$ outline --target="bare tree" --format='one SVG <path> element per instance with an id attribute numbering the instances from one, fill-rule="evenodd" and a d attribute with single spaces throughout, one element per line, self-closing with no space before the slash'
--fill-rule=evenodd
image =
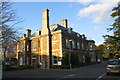
<path id="1" fill-rule="evenodd" d="M 5 42 L 17 40 L 19 38 L 18 33 L 18 29 L 19 31 L 18 27 L 15 27 L 17 24 L 21 22 L 22 21 L 18 18 L 20 17 L 16 17 L 16 14 L 14 10 L 12 10 L 11 5 L 14 3 L 6 2 L 1 2 L 0 5 L 1 5 L 0 10 L 1 19 L 0 26 L 1 24 L 0 28 L 1 27 L 0 29 L 2 29 L 1 33 L 2 33 L 0 37 L 0 41 Z"/>
<path id="2" fill-rule="evenodd" d="M 0 52 L 4 54 L 4 61 L 5 63 L 6 55 L 7 50 L 9 50 L 8 47 L 9 49 L 11 45 L 7 45 L 10 43 L 8 42 L 14 42 L 19 39 L 19 32 L 20 28 L 15 26 L 22 21 L 21 20 L 20 18 L 16 16 L 16 14 L 14 10 L 12 10 L 12 4 L 14 3 L 8 2 L 0 2 L 0 45 L 1 49 L 0 47 L 1 51 Z"/>

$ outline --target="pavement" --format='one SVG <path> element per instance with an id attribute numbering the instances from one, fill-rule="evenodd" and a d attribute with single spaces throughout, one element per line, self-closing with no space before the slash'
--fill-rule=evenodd
<path id="1" fill-rule="evenodd" d="M 32 69 L 21 70 L 11 71 L 7 71 L 3 74 L 4 76 L 4 78 L 8 78 L 8 79 L 12 78 L 19 79 L 17 78 L 24 79 L 31 79 L 36 80 L 36 79 L 40 80 L 44 79 L 49 80 L 47 79 L 54 80 L 87 80 L 85 79 L 90 80 L 120 80 L 120 76 L 119 74 L 115 74 L 108 76 L 106 74 L 106 62 L 103 62 L 99 64 L 91 65 L 87 66 L 74 69 L 69 70 L 71 69 L 42 69 L 38 68 Z"/>

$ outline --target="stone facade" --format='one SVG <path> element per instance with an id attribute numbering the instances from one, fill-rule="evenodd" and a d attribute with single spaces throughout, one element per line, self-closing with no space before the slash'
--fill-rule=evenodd
<path id="1" fill-rule="evenodd" d="M 91 61 L 96 61 L 95 56 L 95 42 L 92 40 L 87 40 L 87 39 L 84 34 L 82 35 L 74 31 L 73 30 L 71 27 L 68 27 L 67 19 L 65 19 L 61 20 L 61 25 L 59 24 L 54 24 L 50 26 L 49 25 L 49 10 L 47 9 L 42 11 L 42 29 L 36 31 L 35 33 L 31 34 L 31 30 L 29 29 L 26 30 L 26 34 L 23 35 L 23 38 L 20 39 L 18 44 L 17 47 L 17 54 L 19 65 L 33 65 L 41 67 L 39 68 L 47 69 L 51 68 L 51 65 L 62 65 L 62 61 L 63 53 L 66 52 L 72 51 L 72 53 L 78 54 L 80 62 L 85 62 L 85 60 L 87 57 L 87 56 L 91 57 Z M 71 45 L 70 44 L 71 41 Z M 70 49 L 71 46 L 71 50 Z"/>

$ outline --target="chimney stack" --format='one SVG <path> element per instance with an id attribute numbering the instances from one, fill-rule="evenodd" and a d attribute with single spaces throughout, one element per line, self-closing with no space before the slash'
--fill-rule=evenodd
<path id="1" fill-rule="evenodd" d="M 67 21 L 69 21 L 67 19 L 63 19 L 62 21 L 61 19 L 61 25 L 66 28 L 68 28 L 67 23 L 68 25 Z"/>
<path id="2" fill-rule="evenodd" d="M 49 11 L 50 10 L 46 9 L 42 11 L 42 28 L 46 28 L 49 27 Z"/>
<path id="3" fill-rule="evenodd" d="M 26 34 L 23 34 L 23 38 L 26 38 Z"/>
<path id="4" fill-rule="evenodd" d="M 31 31 L 32 30 L 28 29 L 26 31 L 26 37 L 30 37 L 31 35 Z"/>
<path id="5" fill-rule="evenodd" d="M 42 33 L 40 34 L 48 34 L 49 30 L 48 32 L 49 26 L 49 11 L 50 10 L 46 9 L 42 11 Z"/>

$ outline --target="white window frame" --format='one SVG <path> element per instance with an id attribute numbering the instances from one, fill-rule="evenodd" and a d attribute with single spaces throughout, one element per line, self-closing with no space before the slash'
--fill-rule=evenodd
<path id="1" fill-rule="evenodd" d="M 75 48 L 75 42 L 76 41 L 72 40 L 72 48 L 76 49 Z"/>
<path id="2" fill-rule="evenodd" d="M 20 65 L 23 65 L 23 59 L 24 58 L 20 57 Z"/>
<path id="3" fill-rule="evenodd" d="M 42 55 L 39 55 L 39 65 L 42 65 Z"/>
<path id="4" fill-rule="evenodd" d="M 66 46 L 69 47 L 69 41 L 70 40 L 66 39 Z"/>
<path id="5" fill-rule="evenodd" d="M 58 61 L 58 57 L 57 55 L 54 55 L 53 56 L 53 63 L 54 65 L 58 65 Z M 54 63 L 54 60 L 55 60 L 57 61 L 57 63 Z M 56 56 L 57 58 L 55 59 L 54 59 L 54 56 Z"/>
<path id="6" fill-rule="evenodd" d="M 32 65 L 34 65 L 36 64 L 36 56 L 34 57 L 33 55 L 32 58 Z M 35 63 L 33 64 L 33 60 L 35 60 Z"/>
<path id="7" fill-rule="evenodd" d="M 32 51 L 36 50 L 36 42 L 32 42 L 31 45 L 31 49 Z"/>
<path id="8" fill-rule="evenodd" d="M 80 49 L 80 42 L 77 42 L 77 49 Z"/>
<path id="9" fill-rule="evenodd" d="M 68 31 L 68 33 L 71 33 L 72 32 L 69 28 Z"/>
<path id="10" fill-rule="evenodd" d="M 22 52 L 23 50 L 23 44 L 20 44 L 19 47 L 19 51 Z"/>
<path id="11" fill-rule="evenodd" d="M 85 63 L 85 56 L 81 56 L 83 57 L 83 63 Z"/>
<path id="12" fill-rule="evenodd" d="M 90 51 L 93 50 L 93 45 L 91 43 L 89 46 Z"/>
<path id="13" fill-rule="evenodd" d="M 77 37 L 80 37 L 80 35 L 81 34 L 77 33 Z"/>
<path id="14" fill-rule="evenodd" d="M 84 47 L 84 43 L 82 43 L 82 50 L 86 49 Z"/>

